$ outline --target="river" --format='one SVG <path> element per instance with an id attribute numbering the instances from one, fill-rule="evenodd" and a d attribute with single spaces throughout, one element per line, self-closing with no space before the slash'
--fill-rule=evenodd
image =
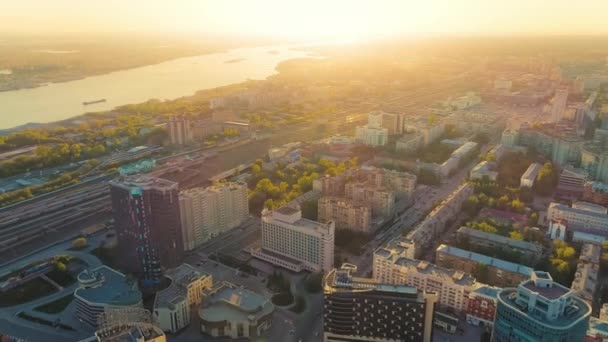
<path id="1" fill-rule="evenodd" d="M 176 59 L 165 62 L 62 83 L 53 83 L 37 88 L 0 92 L 0 129 L 6 129 L 29 123 L 46 123 L 62 120 L 89 112 L 104 111 L 126 104 L 143 102 L 149 99 L 172 99 L 193 94 L 197 91 L 236 83 L 251 79 L 263 79 L 275 73 L 275 68 L 278 63 L 288 59 L 306 57 L 308 52 L 301 50 L 291 50 L 287 47 L 264 47 L 236 49 L 225 52 Z M 84 106 L 82 102 L 99 100 L 106 98 L 106 102 Z"/>

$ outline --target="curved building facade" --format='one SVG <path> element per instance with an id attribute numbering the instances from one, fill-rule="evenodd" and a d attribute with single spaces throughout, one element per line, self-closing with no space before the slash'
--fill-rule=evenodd
<path id="1" fill-rule="evenodd" d="M 494 342 L 566 342 L 583 341 L 587 331 L 591 309 L 588 304 L 573 294 L 571 290 L 553 281 L 549 273 L 537 271 L 532 274 L 531 279 L 523 282 L 516 288 L 506 288 L 499 292 L 497 299 L 496 321 L 494 327 L 493 338 Z"/>

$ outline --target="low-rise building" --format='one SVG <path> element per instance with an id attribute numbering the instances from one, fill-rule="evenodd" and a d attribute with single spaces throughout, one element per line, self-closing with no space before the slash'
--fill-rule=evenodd
<path id="1" fill-rule="evenodd" d="M 495 182 L 498 175 L 498 171 L 493 171 L 494 163 L 487 161 L 482 161 L 473 168 L 470 172 L 470 180 L 484 180 L 491 181 Z"/>
<path id="2" fill-rule="evenodd" d="M 579 200 L 583 195 L 585 186 L 588 176 L 587 172 L 583 170 L 570 167 L 564 167 L 560 173 L 559 179 L 556 190 L 556 196 L 557 196 L 563 199 L 574 200 Z"/>
<path id="3" fill-rule="evenodd" d="M 582 200 L 588 202 L 597 204 L 605 206 L 608 206 L 608 184 L 600 182 L 586 182 L 584 185 Z"/>
<path id="4" fill-rule="evenodd" d="M 574 202 L 571 207 L 563 204 L 553 202 L 548 207 L 546 220 L 549 222 L 563 222 L 567 225 L 567 230 L 571 232 L 578 231 L 604 236 L 608 236 L 608 213 L 605 207 L 595 204 L 584 202 Z"/>
<path id="5" fill-rule="evenodd" d="M 466 316 L 467 323 L 477 326 L 482 326 L 491 327 L 494 325 L 495 317 L 495 312 L 497 304 L 497 296 L 501 288 L 484 285 L 470 292 L 467 303 Z"/>
<path id="6" fill-rule="evenodd" d="M 457 239 L 461 242 L 467 241 L 469 243 L 480 246 L 496 249 L 502 249 L 508 251 L 515 251 L 527 260 L 538 261 L 542 256 L 543 251 L 542 246 L 538 244 L 515 239 L 467 227 L 460 227 L 457 231 Z"/>
<path id="7" fill-rule="evenodd" d="M 418 132 L 413 132 L 404 134 L 397 140 L 396 145 L 396 151 L 406 153 L 414 153 L 424 145 L 424 138 L 422 134 Z"/>
<path id="8" fill-rule="evenodd" d="M 78 276 L 79 288 L 74 291 L 74 295 L 76 306 L 75 317 L 80 321 L 94 328 L 98 327 L 98 320 L 101 314 L 108 309 L 117 308 L 134 307 L 139 308 L 143 307 L 142 295 L 138 288 L 136 280 L 129 278 L 123 274 L 109 267 L 103 265 L 91 270 L 84 270 Z"/>
<path id="9" fill-rule="evenodd" d="M 169 286 L 156 294 L 154 305 L 154 317 L 160 328 L 164 331 L 174 333 L 182 329 L 190 324 L 191 319 L 190 315 L 192 307 L 200 305 L 203 291 L 212 287 L 212 279 L 211 275 L 199 272 L 195 268 L 188 264 L 182 264 L 176 268 L 166 271 L 165 276 L 172 282 Z"/>
<path id="10" fill-rule="evenodd" d="M 587 243 L 582 246 L 574 278 L 571 285 L 571 288 L 573 292 L 592 306 L 599 286 L 599 265 L 602 252 L 602 246 Z"/>
<path id="11" fill-rule="evenodd" d="M 274 305 L 267 299 L 263 296 L 239 286 L 226 282 L 217 283 L 213 288 L 204 291 L 202 304 L 198 312 L 200 318 L 201 330 L 204 333 L 213 337 L 227 337 L 235 339 L 240 338 L 253 338 L 262 336 L 271 326 L 274 309 Z"/>
<path id="12" fill-rule="evenodd" d="M 436 249 L 436 263 L 441 266 L 449 268 L 454 268 L 473 275 L 478 274 L 480 270 L 484 271 L 486 279 L 479 280 L 490 285 L 501 287 L 506 287 L 515 285 L 530 277 L 534 270 L 526 266 L 517 264 L 454 247 L 443 244 Z"/>
<path id="13" fill-rule="evenodd" d="M 424 249 L 430 247 L 433 241 L 439 238 L 449 224 L 460 214 L 463 202 L 474 193 L 474 189 L 473 184 L 465 183 L 453 192 L 432 211 L 428 214 L 426 218 L 415 227 L 407 236 L 409 240 L 413 241 L 415 257 L 419 257 Z"/>
<path id="14" fill-rule="evenodd" d="M 532 163 L 524 173 L 521 177 L 520 182 L 520 187 L 523 188 L 523 187 L 532 188 L 536 179 L 537 176 L 542 166 L 538 163 Z"/>
<path id="15" fill-rule="evenodd" d="M 331 221 L 335 222 L 336 229 L 344 229 L 368 233 L 372 233 L 371 216 L 372 211 L 370 206 L 358 205 L 349 199 L 338 197 L 324 196 L 318 200 L 318 220 L 322 223 L 326 223 Z"/>
<path id="16" fill-rule="evenodd" d="M 456 270 L 438 266 L 425 261 L 416 260 L 408 258 L 411 254 L 407 247 L 409 241 L 398 238 L 389 242 L 387 246 L 378 249 L 374 252 L 373 265 L 373 277 L 376 282 L 385 284 L 404 285 L 412 286 L 424 291 L 438 293 L 439 304 L 464 313 L 470 292 L 479 286 L 471 275 Z"/>

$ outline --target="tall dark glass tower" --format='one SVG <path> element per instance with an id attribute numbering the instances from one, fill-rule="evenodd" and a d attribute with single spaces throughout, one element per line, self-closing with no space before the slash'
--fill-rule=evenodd
<path id="1" fill-rule="evenodd" d="M 153 286 L 161 281 L 162 273 L 162 268 L 171 268 L 179 265 L 183 257 L 183 242 L 181 234 L 178 188 L 177 183 L 154 177 L 141 176 L 127 177 L 110 182 L 112 203 L 112 209 L 118 241 L 119 262 L 129 271 L 139 276 L 145 286 Z"/>

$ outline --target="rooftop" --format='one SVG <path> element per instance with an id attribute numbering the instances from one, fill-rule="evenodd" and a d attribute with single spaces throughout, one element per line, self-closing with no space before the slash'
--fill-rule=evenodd
<path id="1" fill-rule="evenodd" d="M 468 251 L 448 245 L 443 244 L 438 247 L 436 251 L 439 252 L 466 259 L 479 263 L 494 267 L 511 272 L 529 276 L 535 271 L 532 268 L 518 264 L 513 263 L 503 260 Z"/>
<path id="2" fill-rule="evenodd" d="M 284 206 L 277 209 L 276 210 L 276 211 L 284 215 L 293 215 L 299 212 L 301 210 L 287 206 Z"/>
<path id="3" fill-rule="evenodd" d="M 535 180 L 539 171 L 542 166 L 538 163 L 532 163 L 524 173 L 521 178 L 522 179 L 533 181 Z"/>
<path id="4" fill-rule="evenodd" d="M 415 267 L 418 273 L 433 276 L 440 278 L 444 281 L 462 285 L 473 285 L 476 281 L 474 277 L 461 271 L 443 267 L 424 261 L 410 259 L 402 257 L 394 261 L 394 264 L 407 267 Z"/>
<path id="5" fill-rule="evenodd" d="M 555 208 L 555 209 L 574 213 L 579 214 L 590 216 L 601 219 L 606 219 L 607 215 L 600 212 L 583 209 L 583 207 L 570 207 L 567 205 L 559 203 L 552 202 L 549 206 L 549 208 Z"/>
<path id="6" fill-rule="evenodd" d="M 238 321 L 254 319 L 270 314 L 274 311 L 274 305 L 267 299 L 261 295 L 227 282 L 221 282 L 211 289 L 207 290 L 203 293 L 204 297 L 203 303 L 199 310 L 199 316 L 204 320 L 209 322 L 224 321 Z M 252 315 L 257 318 L 251 318 Z"/>
<path id="7" fill-rule="evenodd" d="M 467 227 L 460 227 L 457 231 L 458 234 L 462 234 L 473 237 L 479 239 L 491 241 L 497 244 L 517 249 L 529 251 L 535 253 L 542 254 L 542 248 L 540 245 L 533 243 L 514 239 L 499 235 L 498 234 L 490 233 L 475 229 Z"/>
<path id="8" fill-rule="evenodd" d="M 564 309 L 563 314 L 558 316 L 556 319 L 550 320 L 544 316 L 528 311 L 528 306 L 517 303 L 517 290 L 513 288 L 506 288 L 499 292 L 498 297 L 499 301 L 510 307 L 512 311 L 519 313 L 521 315 L 542 325 L 551 327 L 553 329 L 557 329 L 568 330 L 582 319 L 589 316 L 591 312 L 589 305 L 579 298 L 575 296 L 571 296 L 569 301 Z"/>
<path id="9" fill-rule="evenodd" d="M 559 298 L 569 293 L 570 289 L 564 287 L 554 282 L 552 286 L 538 286 L 533 280 L 528 280 L 519 285 L 535 293 L 537 293 L 541 296 L 549 300 L 554 300 Z"/>
<path id="10" fill-rule="evenodd" d="M 152 341 L 157 338 L 164 335 L 161 329 L 151 324 L 145 324 L 130 325 L 126 326 L 110 327 L 103 329 L 95 334 L 100 342 L 141 342 Z"/>
<path id="11" fill-rule="evenodd" d="M 498 294 L 502 289 L 498 287 L 489 286 L 485 285 L 476 289 L 471 292 L 473 294 L 478 294 L 493 298 L 497 298 Z"/>
<path id="12" fill-rule="evenodd" d="M 422 294 L 416 287 L 401 285 L 397 285 L 376 283 L 373 278 L 367 278 L 353 277 L 350 269 L 333 269 L 325 275 L 324 282 L 324 287 L 326 292 L 382 292 L 395 294 L 420 299 Z"/>
<path id="13" fill-rule="evenodd" d="M 74 295 L 92 303 L 96 303 L 119 306 L 132 306 L 142 301 L 142 296 L 135 281 L 127 278 L 125 275 L 104 265 L 103 265 L 91 271 L 85 270 L 79 275 L 79 279 L 91 280 L 93 278 L 99 280 L 90 287 L 81 287 L 75 290 Z"/>
<path id="14" fill-rule="evenodd" d="M 149 189 L 166 190 L 172 190 L 178 188 L 178 183 L 157 177 L 146 175 L 134 175 L 132 176 L 127 176 L 114 180 L 110 181 L 110 184 L 114 186 L 120 187 L 127 190 Z"/>

